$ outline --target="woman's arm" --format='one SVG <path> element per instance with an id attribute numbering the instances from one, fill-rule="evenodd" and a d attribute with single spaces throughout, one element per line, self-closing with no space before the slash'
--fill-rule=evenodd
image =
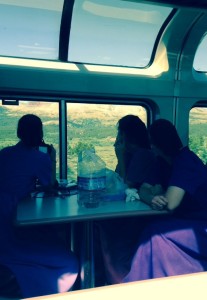
<path id="1" fill-rule="evenodd" d="M 178 187 L 174 186 L 169 186 L 171 187 L 168 187 L 166 192 L 165 195 L 158 195 L 154 197 L 153 198 L 151 201 L 151 205 L 153 209 L 161 210 L 163 209 L 167 209 L 170 211 L 172 211 L 177 208 L 180 204 L 184 196 L 185 192 L 184 190 Z"/>
<path id="2" fill-rule="evenodd" d="M 147 183 L 143 183 L 140 188 L 139 191 L 140 200 L 150 205 L 152 204 L 152 201 L 155 197 L 157 195 L 163 194 L 163 190 L 162 186 L 158 184 L 154 185 L 149 184 Z"/>
<path id="3" fill-rule="evenodd" d="M 178 207 L 180 204 L 185 194 L 185 190 L 184 190 L 181 188 L 174 186 L 169 186 L 165 194 L 165 196 L 167 200 L 167 209 L 171 211 Z"/>

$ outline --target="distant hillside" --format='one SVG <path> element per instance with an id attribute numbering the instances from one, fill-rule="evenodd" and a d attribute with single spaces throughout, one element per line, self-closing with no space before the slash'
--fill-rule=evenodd
<path id="1" fill-rule="evenodd" d="M 190 114 L 190 124 L 196 124 L 207 123 L 207 108 L 193 108 L 193 109 Z"/>
<path id="2" fill-rule="evenodd" d="M 91 137 L 96 137 L 101 138 L 114 136 L 116 132 L 116 124 L 119 119 L 125 115 L 131 113 L 138 114 L 146 122 L 146 112 L 144 108 L 140 107 L 135 108 L 131 106 L 112 105 L 84 104 L 78 104 L 74 103 L 68 105 L 68 126 L 70 139 L 74 137 L 79 137 L 83 136 L 84 138 Z M 20 106 L 0 106 L 0 112 L 1 122 L 0 127 L 10 135 L 14 135 L 16 128 L 18 119 L 23 115 L 29 113 L 34 113 L 40 116 L 43 122 L 45 133 L 52 132 L 54 131 L 53 126 L 59 126 L 58 103 L 32 102 L 20 102 Z M 191 136 L 196 134 L 207 136 L 207 108 L 194 108 L 190 115 L 190 130 Z M 0 134 L 1 138 L 4 138 L 2 134 Z"/>
<path id="3" fill-rule="evenodd" d="M 146 113 L 144 108 L 138 106 L 135 111 L 134 106 L 110 105 L 88 104 L 84 104 L 70 103 L 69 105 L 68 114 L 73 116 L 74 119 L 93 119 L 95 118 L 103 120 L 108 121 L 119 118 L 127 114 L 132 113 L 139 115 L 144 121 L 146 118 Z M 16 115 L 18 116 L 22 114 L 31 113 L 35 110 L 35 113 L 49 117 L 53 117 L 56 115 L 58 108 L 58 103 L 32 102 L 26 101 L 25 104 L 20 103 L 19 107 L 13 106 L 0 106 L 0 113 L 7 113 L 7 115 Z M 193 109 L 190 115 L 190 123 L 207 123 L 207 108 L 193 108 Z"/>
<path id="4" fill-rule="evenodd" d="M 142 120 L 146 122 L 146 113 L 145 109 L 140 106 L 136 108 L 131 106 L 94 104 L 85 104 L 69 103 L 68 108 L 68 119 L 71 124 L 77 127 L 81 124 L 83 120 L 99 120 L 102 124 L 109 125 L 115 125 L 118 120 L 125 115 L 131 113 L 139 115 L 142 119 Z M 34 113 L 42 117 L 47 124 L 58 124 L 58 103 L 32 102 L 26 101 L 28 102 L 20 102 L 20 106 L 0 106 L 1 122 L 5 115 L 8 119 L 10 117 L 20 117 L 25 114 L 30 113 Z M 207 123 L 207 108 L 194 108 L 190 114 L 190 125 Z"/>
<path id="5" fill-rule="evenodd" d="M 127 114 L 132 113 L 139 115 L 145 122 L 146 120 L 146 114 L 145 110 L 141 107 L 137 107 L 135 111 L 134 106 L 109 105 L 87 104 L 83 104 L 69 103 L 68 108 L 68 114 L 73 120 L 88 119 L 95 119 L 104 120 L 104 122 L 113 122 L 114 119 L 117 120 Z M 51 117 L 51 118 L 55 117 L 58 111 L 58 103 L 32 102 L 27 102 L 24 104 L 20 104 L 18 107 L 14 106 L 4 106 L 5 110 L 4 113 L 15 115 L 19 116 L 25 114 L 34 112 L 35 114 L 47 117 Z"/>
<path id="6" fill-rule="evenodd" d="M 116 124 L 121 117 L 128 114 L 137 114 L 146 122 L 146 112 L 144 108 L 140 107 L 115 105 L 81 104 L 69 104 L 68 106 L 67 118 L 68 140 L 67 152 L 68 150 L 68 171 L 71 178 L 76 178 L 77 153 L 80 148 L 89 145 L 94 146 L 97 152 L 106 163 L 109 168 L 114 169 L 116 164 L 116 160 L 113 145 L 117 131 Z M 53 144 L 57 151 L 57 158 L 59 154 L 59 122 L 58 103 L 28 102 L 20 102 L 20 106 L 0 106 L 0 148 L 13 144 L 17 141 L 16 134 L 17 121 L 23 114 L 33 113 L 41 117 L 44 125 L 44 134 L 46 142 Z M 207 109 L 203 108 L 197 108 L 192 110 L 190 117 L 190 147 L 205 161 L 207 161 L 206 147 L 207 139 Z"/>

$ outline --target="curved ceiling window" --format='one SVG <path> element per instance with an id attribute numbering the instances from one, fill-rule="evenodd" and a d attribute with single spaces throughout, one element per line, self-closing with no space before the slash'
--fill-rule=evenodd
<path id="1" fill-rule="evenodd" d="M 58 60 L 59 44 L 59 39 L 61 16 L 62 14 L 63 0 L 43 0 L 45 1 L 37 0 L 0 0 L 0 41 L 1 39 L 0 55 L 17 57 Z"/>
<path id="2" fill-rule="evenodd" d="M 206 34 L 201 41 L 201 42 L 198 47 L 194 58 L 193 67 L 196 71 L 201 72 L 207 72 L 207 55 L 206 57 L 207 49 L 207 34 Z"/>
<path id="3" fill-rule="evenodd" d="M 97 64 L 136 67 L 146 67 L 150 62 L 157 36 L 164 22 L 169 15 L 172 9 L 168 7 L 159 6 L 136 3 L 132 1 L 118 0 L 76 0 L 74 4 L 70 37 L 68 56 L 68 60 L 72 62 L 77 62 Z"/>

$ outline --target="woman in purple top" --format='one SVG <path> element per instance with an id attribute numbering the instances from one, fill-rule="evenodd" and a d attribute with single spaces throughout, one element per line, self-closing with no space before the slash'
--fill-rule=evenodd
<path id="1" fill-rule="evenodd" d="M 147 129 L 143 121 L 138 116 L 132 115 L 126 115 L 118 121 L 118 130 L 116 140 L 114 145 L 118 163 L 117 164 L 116 171 L 123 179 L 128 187 L 139 189 L 140 185 L 144 182 L 151 171 L 151 167 L 154 163 L 155 157 L 150 148 L 150 144 Z M 132 256 L 134 247 L 135 237 L 133 233 L 134 227 L 136 230 L 145 224 L 140 224 L 139 218 L 129 218 L 110 220 L 99 222 L 99 226 L 100 240 L 102 251 L 106 277 L 105 279 L 108 284 L 118 283 L 127 273 L 130 267 L 130 260 Z"/>
<path id="2" fill-rule="evenodd" d="M 13 225 L 13 219 L 17 203 L 20 198 L 28 196 L 35 189 L 37 181 L 44 189 L 48 190 L 53 186 L 55 182 L 53 174 L 55 154 L 52 146 L 49 146 L 50 154 L 43 153 L 38 150 L 38 146 L 43 144 L 43 130 L 40 118 L 31 114 L 23 116 L 18 122 L 17 135 L 20 140 L 16 145 L 2 149 L 0 152 L 0 209 L 0 263 L 10 269 L 14 274 L 20 287 L 22 297 L 32 297 L 68 291 L 73 285 L 76 279 L 78 272 L 78 264 L 75 256 L 66 246 L 63 241 L 58 235 L 53 226 L 40 226 L 24 228 L 18 228 Z"/>
<path id="3" fill-rule="evenodd" d="M 131 269 L 122 282 L 127 282 L 139 280 L 192 273 L 196 272 L 207 271 L 207 197 L 207 168 L 199 158 L 187 147 L 183 147 L 182 143 L 174 126 L 167 120 L 161 119 L 154 122 L 150 128 L 150 136 L 152 145 L 154 149 L 167 163 L 171 167 L 171 171 L 168 176 L 168 183 L 164 193 L 160 194 L 157 190 L 161 190 L 163 183 L 154 181 L 157 185 L 153 185 L 152 180 L 143 184 L 140 190 L 140 195 L 142 200 L 150 204 L 155 209 L 168 209 L 172 214 L 165 220 L 153 222 L 144 230 L 140 239 L 131 264 Z M 162 171 L 161 169 L 157 169 L 158 175 L 158 179 Z"/>

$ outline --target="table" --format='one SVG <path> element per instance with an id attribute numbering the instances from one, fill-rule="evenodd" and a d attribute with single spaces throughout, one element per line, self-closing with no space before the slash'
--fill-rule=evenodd
<path id="1" fill-rule="evenodd" d="M 29 226 L 41 224 L 50 224 L 71 222 L 71 247 L 74 252 L 77 248 L 76 243 L 77 232 L 75 223 L 80 222 L 82 223 L 81 232 L 81 243 L 86 247 L 79 246 L 87 251 L 81 254 L 81 289 L 94 287 L 94 266 L 93 243 L 93 221 L 96 220 L 121 217 L 138 216 L 166 215 L 168 211 L 159 211 L 153 210 L 146 204 L 140 201 L 131 202 L 119 201 L 108 201 L 100 203 L 99 207 L 95 208 L 87 208 L 79 207 L 77 201 L 77 194 L 65 196 L 64 198 L 60 196 L 48 196 L 44 197 L 44 193 L 40 193 L 36 197 L 32 197 L 28 199 L 22 199 L 18 204 L 15 223 L 19 226 Z"/>
<path id="2" fill-rule="evenodd" d="M 152 215 L 162 215 L 167 213 L 167 211 L 162 211 L 152 210 L 150 206 L 140 201 L 129 202 L 121 201 L 109 201 L 103 202 L 96 208 L 87 208 L 79 207 L 77 203 L 77 194 L 73 195 L 70 195 L 63 198 L 59 196 L 50 196 L 44 197 L 44 195 L 38 195 L 38 197 L 34 197 L 29 199 L 22 199 L 19 203 L 17 208 L 16 221 L 16 225 L 26 226 L 31 225 L 57 223 L 79 221 L 96 220 L 100 219 L 120 217 Z"/>

